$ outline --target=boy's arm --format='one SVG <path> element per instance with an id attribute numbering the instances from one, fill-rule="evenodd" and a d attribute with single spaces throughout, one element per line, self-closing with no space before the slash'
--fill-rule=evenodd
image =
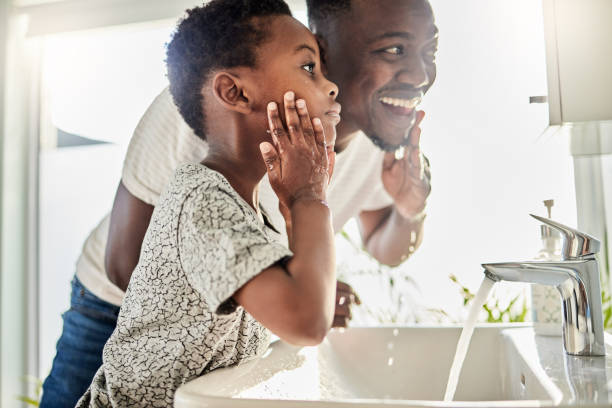
<path id="1" fill-rule="evenodd" d="M 291 343 L 302 345 L 313 345 L 321 342 L 333 323 L 336 289 L 334 240 L 330 211 L 325 201 L 330 169 L 323 128 L 320 119 L 311 121 L 303 101 L 294 102 L 293 92 L 285 94 L 285 114 L 288 132 L 284 128 L 275 103 L 268 106 L 269 123 L 274 145 L 264 141 L 260 146 L 270 182 L 280 201 L 290 212 L 291 229 L 290 244 L 294 256 L 282 267 L 277 265 L 264 270 L 240 288 L 233 296 L 252 316 L 280 337 Z"/>
<path id="2" fill-rule="evenodd" d="M 109 233 L 107 243 L 104 262 L 107 275 L 111 281 L 122 290 L 126 290 L 132 273 L 138 262 L 142 243 L 155 207 L 137 198 L 129 192 L 122 182 L 120 182 L 114 201 L 110 219 Z"/>
<path id="3" fill-rule="evenodd" d="M 277 335 L 289 343 L 300 345 L 314 345 L 321 342 L 331 327 L 334 315 L 336 282 L 334 270 L 335 264 L 334 244 L 329 208 L 319 201 L 313 200 L 296 201 L 291 209 L 294 231 L 293 250 L 294 256 L 283 266 L 274 266 L 266 269 L 241 287 L 234 295 L 234 299 L 248 311 L 252 316 Z"/>

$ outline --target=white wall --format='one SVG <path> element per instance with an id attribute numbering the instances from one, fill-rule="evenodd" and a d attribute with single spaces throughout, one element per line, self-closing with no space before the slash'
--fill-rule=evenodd
<path id="1" fill-rule="evenodd" d="M 6 54 L 8 18 L 8 1 L 0 1 L 0 168 L 2 168 L 4 163 L 3 156 L 3 149 L 5 134 L 5 94 L 6 72 L 5 66 L 6 64 Z M 6 312 L 7 305 L 0 302 L 0 378 L 4 379 L 6 360 L 5 352 L 7 345 L 4 339 Z M 0 379 L 0 404 L 2 403 L 4 394 L 3 390 L 10 385 L 6 382 Z M 0 269 L 0 295 L 4 293 L 4 274 L 2 269 Z M 2 202 L 4 190 L 0 187 L 0 203 Z M 0 248 L 0 266 L 2 263 L 2 251 Z M 0 215 L 0 232 L 2 228 L 2 218 Z"/>
<path id="2" fill-rule="evenodd" d="M 2 186 L 1 217 L 2 222 L 1 239 L 1 300 L 2 324 L 1 328 L 2 344 L 1 355 L 2 407 L 18 406 L 16 396 L 25 394 L 24 375 L 34 372 L 37 362 L 37 350 L 33 345 L 37 342 L 35 306 L 37 299 L 35 287 L 36 257 L 34 253 L 36 239 L 35 196 L 37 192 L 36 175 L 37 161 L 36 132 L 36 116 L 37 108 L 35 98 L 37 86 L 37 43 L 24 41 L 24 25 L 22 20 L 11 18 L 4 27 L 10 29 L 7 44 L 7 59 L 11 64 L 6 66 L 5 81 L 5 118 L 2 142 L 2 165 L 0 174 Z"/>

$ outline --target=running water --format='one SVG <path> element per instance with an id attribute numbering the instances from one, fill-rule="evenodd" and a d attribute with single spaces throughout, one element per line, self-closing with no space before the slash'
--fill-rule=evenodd
<path id="1" fill-rule="evenodd" d="M 444 399 L 444 401 L 452 401 L 458 384 L 459 377 L 463 363 L 467 353 L 478 315 L 482 307 L 486 302 L 489 294 L 495 282 L 485 276 L 478 291 L 475 296 L 466 321 L 458 342 L 456 352 L 450 372 Z"/>

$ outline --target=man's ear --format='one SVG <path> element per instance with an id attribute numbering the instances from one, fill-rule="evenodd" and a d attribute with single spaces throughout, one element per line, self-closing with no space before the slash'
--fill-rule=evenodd
<path id="1" fill-rule="evenodd" d="M 251 102 L 244 87 L 243 81 L 237 76 L 228 72 L 223 71 L 216 73 L 212 81 L 212 90 L 215 97 L 218 102 L 227 109 L 236 111 L 244 114 L 248 114 L 252 112 Z"/>
<path id="2" fill-rule="evenodd" d="M 326 39 L 325 38 L 325 37 L 320 34 L 315 34 L 315 37 L 317 41 L 319 48 L 320 54 L 320 58 L 322 65 L 322 70 L 325 75 L 327 72 L 327 62 L 326 57 L 328 48 L 328 44 Z"/>

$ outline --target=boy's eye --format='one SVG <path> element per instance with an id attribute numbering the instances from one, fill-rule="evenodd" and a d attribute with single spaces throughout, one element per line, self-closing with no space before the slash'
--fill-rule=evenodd
<path id="1" fill-rule="evenodd" d="M 315 73 L 314 72 L 315 66 L 317 64 L 313 63 L 307 63 L 309 64 L 305 64 L 300 67 L 311 74 Z"/>
<path id="2" fill-rule="evenodd" d="M 383 52 L 394 55 L 402 55 L 404 51 L 404 48 L 401 46 L 394 46 L 382 50 Z"/>

